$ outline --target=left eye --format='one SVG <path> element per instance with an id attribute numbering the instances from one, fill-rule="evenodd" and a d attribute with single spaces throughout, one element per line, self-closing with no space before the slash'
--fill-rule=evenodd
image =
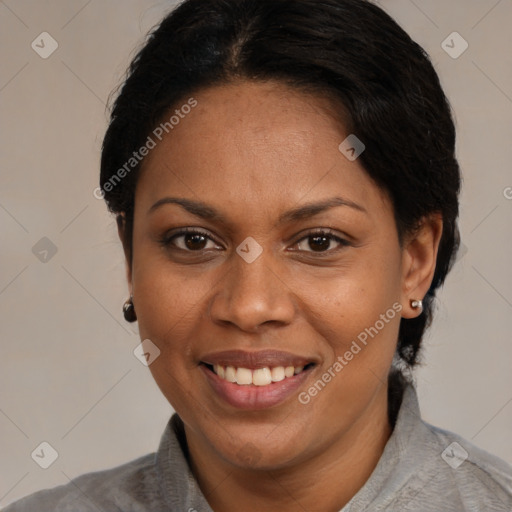
<path id="1" fill-rule="evenodd" d="M 329 248 L 331 243 L 335 242 L 342 246 L 347 246 L 349 242 L 335 235 L 328 231 L 320 231 L 309 234 L 300 240 L 296 245 L 299 246 L 302 244 L 309 244 L 309 248 L 310 246 L 314 250 L 305 252 L 313 252 L 322 253 L 330 252 Z"/>

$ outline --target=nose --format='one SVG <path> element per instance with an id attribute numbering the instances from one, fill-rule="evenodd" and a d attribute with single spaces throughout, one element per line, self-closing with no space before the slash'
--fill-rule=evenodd
<path id="1" fill-rule="evenodd" d="M 213 321 L 224 325 L 231 324 L 246 332 L 259 332 L 264 324 L 283 326 L 289 324 L 293 319 L 296 309 L 296 304 L 293 298 L 293 293 L 286 281 L 286 274 L 276 262 L 271 252 L 264 249 L 260 256 L 250 264 L 236 253 L 231 257 L 230 267 L 217 284 L 210 305 L 210 314 Z"/>

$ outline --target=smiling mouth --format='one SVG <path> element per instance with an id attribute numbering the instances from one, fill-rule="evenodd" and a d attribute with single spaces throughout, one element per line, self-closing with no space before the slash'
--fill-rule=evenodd
<path id="1" fill-rule="evenodd" d="M 230 383 L 238 384 L 240 386 L 268 386 L 286 379 L 292 378 L 313 367 L 316 363 L 310 363 L 304 366 L 286 366 L 266 367 L 254 369 L 250 369 L 241 367 L 214 365 L 202 362 L 201 364 L 205 366 L 208 370 L 217 375 L 220 379 Z"/>

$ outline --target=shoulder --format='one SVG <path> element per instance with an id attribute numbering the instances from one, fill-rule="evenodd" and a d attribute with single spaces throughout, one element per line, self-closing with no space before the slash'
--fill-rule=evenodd
<path id="1" fill-rule="evenodd" d="M 428 452 L 432 455 L 424 467 L 438 484 L 437 489 L 446 497 L 451 495 L 454 505 L 463 506 L 465 510 L 478 510 L 499 511 L 512 510 L 512 466 L 498 457 L 485 451 L 459 435 L 432 425 L 426 422 L 422 422 L 425 430 L 425 440 L 429 447 Z"/>
<path id="2" fill-rule="evenodd" d="M 357 512 L 369 509 L 407 512 L 420 511 L 424 512 L 453 511 L 479 512 L 483 510 L 487 512 L 512 511 L 512 467 L 503 460 L 479 448 L 471 442 L 457 434 L 430 424 L 423 419 L 420 412 L 416 389 L 409 383 L 404 389 L 395 427 L 374 473 L 365 487 L 352 503 L 351 512 Z"/>
<path id="3" fill-rule="evenodd" d="M 140 512 L 148 510 L 147 505 L 154 501 L 158 501 L 160 497 L 159 481 L 155 464 L 155 454 L 149 454 L 120 466 L 107 470 L 84 474 L 74 479 L 67 484 L 51 489 L 39 491 L 13 503 L 3 510 L 3 512 L 71 512 L 126 511 Z"/>

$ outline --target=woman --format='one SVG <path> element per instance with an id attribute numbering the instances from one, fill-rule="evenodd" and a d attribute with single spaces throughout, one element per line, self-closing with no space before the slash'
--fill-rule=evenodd
<path id="1" fill-rule="evenodd" d="M 449 106 L 428 56 L 379 7 L 362 0 L 186 0 L 163 21 L 134 60 L 116 101 L 103 147 L 99 192 L 117 217 L 119 236 L 125 250 L 130 298 L 123 307 L 127 321 L 139 321 L 142 354 L 162 392 L 175 410 L 156 453 L 111 470 L 84 475 L 66 486 L 39 492 L 12 505 L 6 511 L 230 511 L 501 510 L 512 510 L 512 470 L 506 463 L 453 434 L 422 422 L 410 371 L 417 362 L 423 335 L 431 320 L 434 296 L 450 269 L 459 244 L 457 224 L 460 176 L 455 154 L 455 132 Z"/>

